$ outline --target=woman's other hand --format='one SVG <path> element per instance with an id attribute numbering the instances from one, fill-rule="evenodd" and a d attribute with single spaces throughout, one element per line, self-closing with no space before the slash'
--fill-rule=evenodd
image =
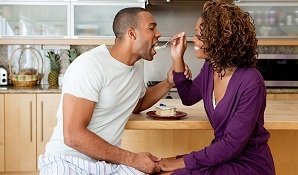
<path id="1" fill-rule="evenodd" d="M 185 51 L 187 47 L 187 42 L 185 34 L 185 32 L 183 32 L 178 34 L 173 37 L 174 39 L 171 40 L 171 54 L 173 62 L 173 70 L 176 72 L 183 72 L 185 71 L 185 67 L 183 57 Z"/>

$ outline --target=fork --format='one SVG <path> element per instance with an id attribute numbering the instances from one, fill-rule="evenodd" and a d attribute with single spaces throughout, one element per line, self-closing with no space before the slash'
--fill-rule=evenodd
<path id="1" fill-rule="evenodd" d="M 163 49 L 168 46 L 167 45 L 171 40 L 175 40 L 181 37 L 179 36 L 173 39 L 168 40 L 164 45 L 158 46 L 157 45 L 155 46 L 154 47 L 155 50 Z"/>

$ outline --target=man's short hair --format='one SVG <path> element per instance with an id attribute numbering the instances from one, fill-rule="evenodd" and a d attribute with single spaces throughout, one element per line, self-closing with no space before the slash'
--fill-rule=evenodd
<path id="1" fill-rule="evenodd" d="M 145 9 L 140 7 L 128 7 L 130 8 L 125 8 L 119 11 L 116 15 L 113 22 L 113 30 L 116 37 L 121 39 L 124 35 L 126 31 L 130 28 L 138 28 L 139 26 L 139 16 L 138 14 L 143 11 L 149 12 Z"/>

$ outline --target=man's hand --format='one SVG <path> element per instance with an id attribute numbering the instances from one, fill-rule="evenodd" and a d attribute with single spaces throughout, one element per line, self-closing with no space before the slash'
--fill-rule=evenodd
<path id="1" fill-rule="evenodd" d="M 155 173 L 150 175 L 170 175 L 174 172 L 170 171 L 172 172 L 168 172 L 162 171 L 164 172 Z"/>
<path id="2" fill-rule="evenodd" d="M 145 173 L 149 174 L 153 173 L 160 172 L 161 169 L 160 168 L 157 164 L 156 162 L 160 161 L 160 159 L 154 156 L 149 153 L 145 152 L 141 153 L 136 153 L 132 160 L 132 162 L 134 165 L 133 167 Z"/>
<path id="3" fill-rule="evenodd" d="M 185 69 L 184 74 L 186 78 L 190 80 L 192 77 L 192 73 L 187 64 L 185 64 Z"/>
<path id="4" fill-rule="evenodd" d="M 168 71 L 167 75 L 167 79 L 169 83 L 174 84 L 173 75 L 173 67 L 170 67 L 172 68 Z M 185 67 L 184 74 L 187 79 L 191 79 L 192 77 L 192 73 L 187 64 L 185 64 Z"/>

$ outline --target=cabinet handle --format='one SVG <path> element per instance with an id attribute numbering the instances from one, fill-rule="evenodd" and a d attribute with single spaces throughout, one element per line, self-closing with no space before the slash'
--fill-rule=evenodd
<path id="1" fill-rule="evenodd" d="M 43 101 L 41 101 L 41 142 L 43 142 Z"/>
<path id="2" fill-rule="evenodd" d="M 32 142 L 32 101 L 30 101 L 30 142 Z"/>

